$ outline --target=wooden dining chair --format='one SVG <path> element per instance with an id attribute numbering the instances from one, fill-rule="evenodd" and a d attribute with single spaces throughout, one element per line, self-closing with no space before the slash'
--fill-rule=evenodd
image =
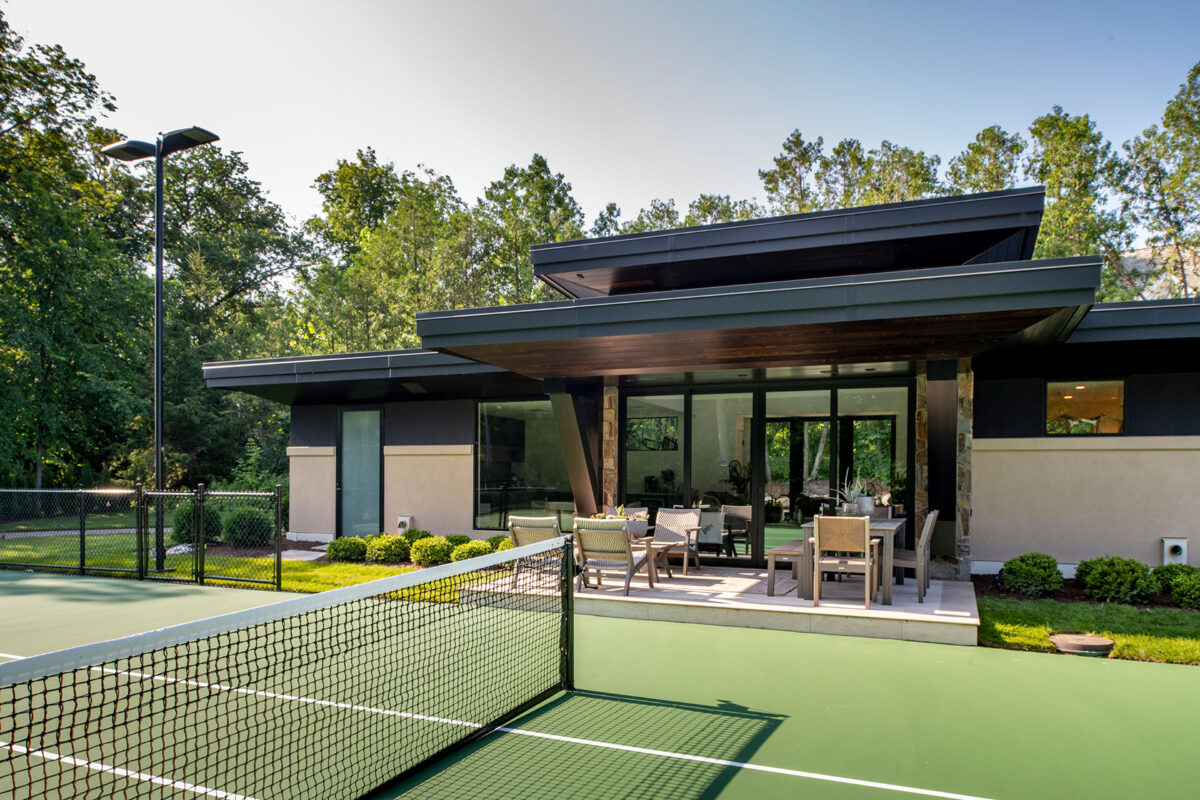
<path id="1" fill-rule="evenodd" d="M 925 594 L 929 586 L 930 578 L 930 548 L 932 533 L 939 515 L 937 510 L 929 511 L 914 550 L 898 549 L 893 551 L 893 563 L 895 567 L 907 567 L 916 569 L 916 575 L 918 602 L 923 603 Z"/>
<path id="2" fill-rule="evenodd" d="M 856 517 L 834 517 L 819 515 L 815 517 L 813 543 L 813 606 L 819 606 L 822 576 L 826 573 L 839 574 L 862 574 L 864 578 L 864 598 L 865 608 L 869 609 L 872 597 L 878 592 L 879 578 L 877 573 L 879 540 L 872 540 L 870 533 L 870 518 L 866 516 Z"/>

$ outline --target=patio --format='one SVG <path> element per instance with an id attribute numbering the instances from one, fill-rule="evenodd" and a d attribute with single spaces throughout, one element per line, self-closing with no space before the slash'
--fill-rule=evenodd
<path id="1" fill-rule="evenodd" d="M 576 593 L 575 606 L 577 613 L 623 618 L 656 620 L 967 645 L 976 645 L 979 620 L 973 585 L 969 582 L 933 580 L 923 603 L 918 603 L 914 579 L 893 586 L 893 605 L 872 604 L 871 609 L 863 609 L 860 579 L 823 583 L 820 607 L 796 596 L 797 583 L 786 566 L 776 573 L 775 596 L 767 597 L 767 573 L 765 569 L 707 566 L 684 577 L 677 565 L 669 579 L 662 570 L 654 589 L 650 589 L 644 572 L 634 576 L 629 597 L 623 596 L 623 579 L 611 572 L 602 587 L 590 587 Z"/>

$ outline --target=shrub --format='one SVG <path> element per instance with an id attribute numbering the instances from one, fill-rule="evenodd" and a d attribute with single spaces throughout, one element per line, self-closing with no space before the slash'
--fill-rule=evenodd
<path id="1" fill-rule="evenodd" d="M 417 541 L 421 539 L 431 537 L 432 535 L 429 531 L 420 529 L 413 528 L 405 531 L 402 535 L 411 547 Z"/>
<path id="2" fill-rule="evenodd" d="M 1093 599 L 1103 602 L 1134 603 L 1145 602 L 1153 598 L 1158 592 L 1158 583 L 1151 575 L 1148 567 L 1140 561 L 1110 555 L 1081 562 L 1076 572 L 1076 579 L 1081 582 L 1085 593 Z"/>
<path id="3" fill-rule="evenodd" d="M 433 566 L 449 562 L 453 552 L 453 546 L 446 538 L 437 536 L 428 536 L 419 539 L 411 546 L 410 556 L 413 562 L 424 567 Z"/>
<path id="4" fill-rule="evenodd" d="M 511 538 L 505 537 L 494 547 L 496 552 L 512 549 L 515 545 Z"/>
<path id="5" fill-rule="evenodd" d="M 1190 572 L 1180 573 L 1174 580 L 1172 584 L 1172 596 L 1176 604 L 1184 608 L 1200 609 L 1200 569 L 1193 568 Z"/>
<path id="6" fill-rule="evenodd" d="M 257 547 L 272 543 L 275 533 L 273 520 L 267 512 L 255 508 L 243 507 L 230 512 L 225 521 L 224 536 L 226 542 L 239 547 Z"/>
<path id="7" fill-rule="evenodd" d="M 328 545 L 325 553 L 327 558 L 332 561 L 342 561 L 361 562 L 365 560 L 367 552 L 368 544 L 364 538 L 353 536 L 345 536 L 336 539 Z"/>
<path id="8" fill-rule="evenodd" d="M 492 549 L 494 551 L 498 550 L 502 541 L 510 541 L 509 536 L 505 534 L 501 534 L 495 536 L 489 537 L 486 541 Z"/>
<path id="9" fill-rule="evenodd" d="M 187 501 L 178 506 L 172 514 L 172 528 L 168 541 L 173 544 L 196 544 L 193 529 L 193 506 L 191 502 Z M 220 541 L 222 530 L 222 521 L 220 513 L 214 508 L 205 507 L 205 513 L 204 530 L 206 543 Z"/>
<path id="10" fill-rule="evenodd" d="M 472 541 L 471 537 L 460 534 L 456 534 L 445 537 L 454 547 L 457 547 Z"/>
<path id="11" fill-rule="evenodd" d="M 1031 552 L 1006 561 L 999 574 L 1000 583 L 1006 590 L 1030 597 L 1036 597 L 1054 592 L 1062 586 L 1063 578 L 1053 557 L 1043 553 Z"/>
<path id="12" fill-rule="evenodd" d="M 471 541 L 461 544 L 454 548 L 451 556 L 451 560 L 456 562 L 488 554 L 494 551 L 487 541 L 478 540 L 476 541 Z"/>
<path id="13" fill-rule="evenodd" d="M 1151 572 L 1157 583 L 1161 593 L 1171 593 L 1174 581 L 1180 576 L 1200 572 L 1197 568 L 1183 564 L 1168 564 L 1155 567 Z"/>
<path id="14" fill-rule="evenodd" d="M 383 563 L 397 563 L 409 560 L 410 545 L 403 536 L 382 534 L 368 539 L 365 554 L 366 562 Z"/>

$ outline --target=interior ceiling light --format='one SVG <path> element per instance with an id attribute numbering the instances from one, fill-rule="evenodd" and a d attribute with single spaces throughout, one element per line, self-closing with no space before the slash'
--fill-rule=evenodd
<path id="1" fill-rule="evenodd" d="M 1078 385 L 1074 388 L 1077 390 L 1082 390 L 1086 389 L 1086 385 Z"/>
<path id="2" fill-rule="evenodd" d="M 1074 395 L 1063 395 L 1063 399 L 1073 399 L 1074 397 Z"/>

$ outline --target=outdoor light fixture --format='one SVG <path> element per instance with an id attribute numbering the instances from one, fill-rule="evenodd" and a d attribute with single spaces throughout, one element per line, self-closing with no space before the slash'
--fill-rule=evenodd
<path id="1" fill-rule="evenodd" d="M 205 129 L 195 126 L 176 130 L 160 135 L 154 144 L 138 140 L 126 140 L 105 146 L 100 150 L 104 155 L 123 161 L 134 161 L 155 157 L 155 289 L 154 312 L 154 433 L 155 491 L 164 491 L 165 469 L 163 449 L 163 219 L 164 215 L 163 186 L 163 172 L 164 160 L 167 155 L 218 140 L 217 135 Z M 161 571 L 165 564 L 162 498 L 156 502 L 155 541 L 155 568 Z"/>

